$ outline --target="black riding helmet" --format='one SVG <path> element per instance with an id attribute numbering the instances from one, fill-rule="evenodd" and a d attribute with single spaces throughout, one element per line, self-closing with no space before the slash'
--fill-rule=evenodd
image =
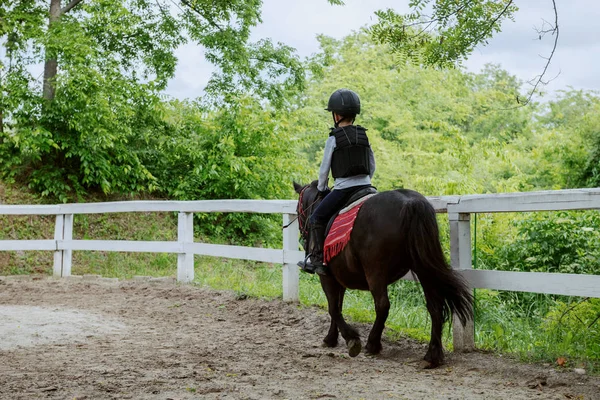
<path id="1" fill-rule="evenodd" d="M 360 101 L 359 97 L 356 93 L 351 90 L 347 89 L 338 89 L 330 96 L 326 110 L 327 111 L 334 112 L 339 115 L 344 116 L 354 116 L 360 113 Z"/>

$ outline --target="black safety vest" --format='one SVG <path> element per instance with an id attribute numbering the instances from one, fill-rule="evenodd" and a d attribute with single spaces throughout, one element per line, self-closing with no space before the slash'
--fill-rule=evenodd
<path id="1" fill-rule="evenodd" d="M 330 136 L 335 136 L 336 142 L 336 147 L 332 155 L 331 170 L 334 179 L 348 177 L 358 175 L 370 175 L 370 170 L 369 153 L 370 145 L 366 133 L 366 129 L 358 125 L 349 125 L 351 126 L 339 127 L 334 129 L 330 132 Z"/>

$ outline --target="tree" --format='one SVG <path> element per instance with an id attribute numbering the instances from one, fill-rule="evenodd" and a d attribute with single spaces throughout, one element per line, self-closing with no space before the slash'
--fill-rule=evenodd
<path id="1" fill-rule="evenodd" d="M 380 189 L 408 187 L 430 195 L 543 190 L 576 187 L 590 177 L 600 176 L 598 157 L 590 153 L 591 149 L 597 147 L 598 97 L 592 94 L 573 93 L 547 105 L 532 103 L 527 107 L 514 107 L 514 99 L 522 94 L 522 82 L 497 66 L 488 64 L 479 74 L 468 73 L 459 68 L 439 70 L 410 64 L 398 65 L 389 55 L 389 45 L 377 43 L 366 32 L 359 32 L 339 40 L 320 36 L 322 50 L 310 62 L 306 90 L 292 116 L 300 151 L 313 167 L 314 177 L 320 160 L 324 138 L 331 123 L 331 116 L 322 110 L 330 94 L 339 87 L 347 86 L 361 95 L 362 110 L 357 122 L 368 128 L 369 137 L 377 158 L 377 170 L 373 183 Z"/>
<path id="2" fill-rule="evenodd" d="M 600 187 L 600 100 L 599 93 L 571 89 L 566 91 L 559 91 L 557 98 L 547 103 L 544 112 L 539 118 L 541 124 L 557 138 L 552 143 L 553 147 L 548 149 L 548 163 L 560 164 L 565 187 Z"/>
<path id="3" fill-rule="evenodd" d="M 139 142 L 137 138 L 160 126 L 161 93 L 174 73 L 176 65 L 175 49 L 187 41 L 197 42 L 205 48 L 205 58 L 219 68 L 208 83 L 206 99 L 222 104 L 235 100 L 242 92 L 258 97 L 276 107 L 283 106 L 290 92 L 303 88 L 304 71 L 293 49 L 268 39 L 253 43 L 249 42 L 250 29 L 260 21 L 260 0 L 230 0 L 217 2 L 197 0 L 74 0 L 2 0 L 0 4 L 0 90 L 0 152 L 3 175 L 23 179 L 40 192 L 64 197 L 70 191 L 82 192 L 89 188 L 101 188 L 105 193 L 147 190 L 156 187 L 156 180 L 140 160 L 130 143 Z M 43 82 L 39 81 L 31 72 L 35 65 L 44 64 Z"/>
<path id="4" fill-rule="evenodd" d="M 206 49 L 206 58 L 221 68 L 221 76 L 215 76 L 211 87 L 218 87 L 226 81 L 233 82 L 226 87 L 231 89 L 235 83 L 246 89 L 252 88 L 275 99 L 278 94 L 259 71 L 264 71 L 274 77 L 289 77 L 287 84 L 297 84 L 301 77 L 296 59 L 292 55 L 292 49 L 282 45 L 274 45 L 269 39 L 255 43 L 249 43 L 250 28 L 260 22 L 260 0 L 247 1 L 237 0 L 222 1 L 217 4 L 198 0 L 119 0 L 115 1 L 99 0 L 72 0 L 63 6 L 62 0 L 49 0 L 49 14 L 45 9 L 42 0 L 19 0 L 15 2 L 3 2 L 0 6 L 3 24 L 2 37 L 5 41 L 5 46 L 13 48 L 10 56 L 15 57 L 14 50 L 33 51 L 37 57 L 28 61 L 44 61 L 43 95 L 48 100 L 54 99 L 58 69 L 67 63 L 73 63 L 72 57 L 107 57 L 115 62 L 132 79 L 152 80 L 161 89 L 173 75 L 176 63 L 173 50 L 189 39 L 198 43 Z M 135 71 L 140 69 L 142 74 L 134 76 Z M 47 27 L 44 21 L 46 13 L 48 17 Z M 20 44 L 15 49 L 14 43 Z"/>
<path id="5" fill-rule="evenodd" d="M 274 199 L 291 198 L 293 194 L 291 182 L 305 177 L 303 160 L 298 160 L 291 148 L 295 146 L 293 135 L 294 128 L 278 117 L 277 110 L 257 98 L 242 96 L 226 107 L 207 107 L 197 102 L 177 101 L 164 105 L 162 128 L 144 136 L 136 147 L 144 150 L 139 155 L 142 162 L 157 180 L 161 193 L 168 198 L 182 200 L 211 199 Z M 224 213 L 197 214 L 200 232 L 238 243 L 249 244 L 263 243 L 271 244 L 281 240 L 281 217 L 274 215 Z"/>
<path id="6" fill-rule="evenodd" d="M 518 10 L 514 0 L 411 0 L 409 4 L 412 12 L 406 15 L 401 15 L 390 9 L 377 12 L 380 21 L 371 28 L 371 32 L 378 41 L 389 44 L 392 52 L 401 56 L 403 60 L 425 65 L 443 68 L 455 66 L 467 58 L 478 45 L 487 43 L 492 36 L 500 31 L 502 22 L 513 17 L 514 13 Z M 554 46 L 541 73 L 531 81 L 532 87 L 527 96 L 515 99 L 520 104 L 528 104 L 539 85 L 547 83 L 544 79 L 558 42 L 559 33 L 558 14 L 556 6 L 556 0 L 552 0 L 555 18 L 553 23 L 546 22 L 538 31 L 539 39 L 548 34 L 554 35 Z"/>

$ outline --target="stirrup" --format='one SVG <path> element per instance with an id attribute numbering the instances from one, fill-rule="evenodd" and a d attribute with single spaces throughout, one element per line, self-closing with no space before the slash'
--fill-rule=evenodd
<path id="1" fill-rule="evenodd" d="M 310 274 L 314 274 L 316 272 L 316 268 L 309 262 L 310 255 L 307 255 L 304 261 L 300 261 L 296 264 L 301 268 L 302 271 Z"/>
<path id="2" fill-rule="evenodd" d="M 316 265 L 316 266 L 309 261 L 310 256 L 311 255 L 307 256 L 305 260 L 303 261 L 298 262 L 297 264 L 302 270 L 303 271 L 311 274 L 315 274 L 326 276 L 330 275 L 329 272 L 328 268 L 323 264 Z"/>

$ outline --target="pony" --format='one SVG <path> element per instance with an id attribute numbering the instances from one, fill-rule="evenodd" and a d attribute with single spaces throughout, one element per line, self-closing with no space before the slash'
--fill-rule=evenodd
<path id="1" fill-rule="evenodd" d="M 424 359 L 423 368 L 436 368 L 444 362 L 442 339 L 443 326 L 454 314 L 464 326 L 472 316 L 472 296 L 464 279 L 450 267 L 444 255 L 440 241 L 435 209 L 424 196 L 407 188 L 376 193 L 365 201 L 356 216 L 349 241 L 340 253 L 328 261 L 329 276 L 319 275 L 321 286 L 326 296 L 331 323 L 322 345 L 329 347 L 337 346 L 339 332 L 345 340 L 349 355 L 355 358 L 362 350 L 362 343 L 358 331 L 346 323 L 342 314 L 344 295 L 347 289 L 367 290 L 371 292 L 374 302 L 376 317 L 367 339 L 366 353 L 374 355 L 382 351 L 381 337 L 390 308 L 388 286 L 410 272 L 416 277 L 422 286 L 426 302 L 426 306 L 431 318 L 431 337 Z M 307 243 L 308 238 L 307 219 L 322 199 L 317 189 L 317 180 L 308 185 L 300 185 L 294 181 L 294 189 L 299 195 L 297 211 L 302 240 Z"/>

